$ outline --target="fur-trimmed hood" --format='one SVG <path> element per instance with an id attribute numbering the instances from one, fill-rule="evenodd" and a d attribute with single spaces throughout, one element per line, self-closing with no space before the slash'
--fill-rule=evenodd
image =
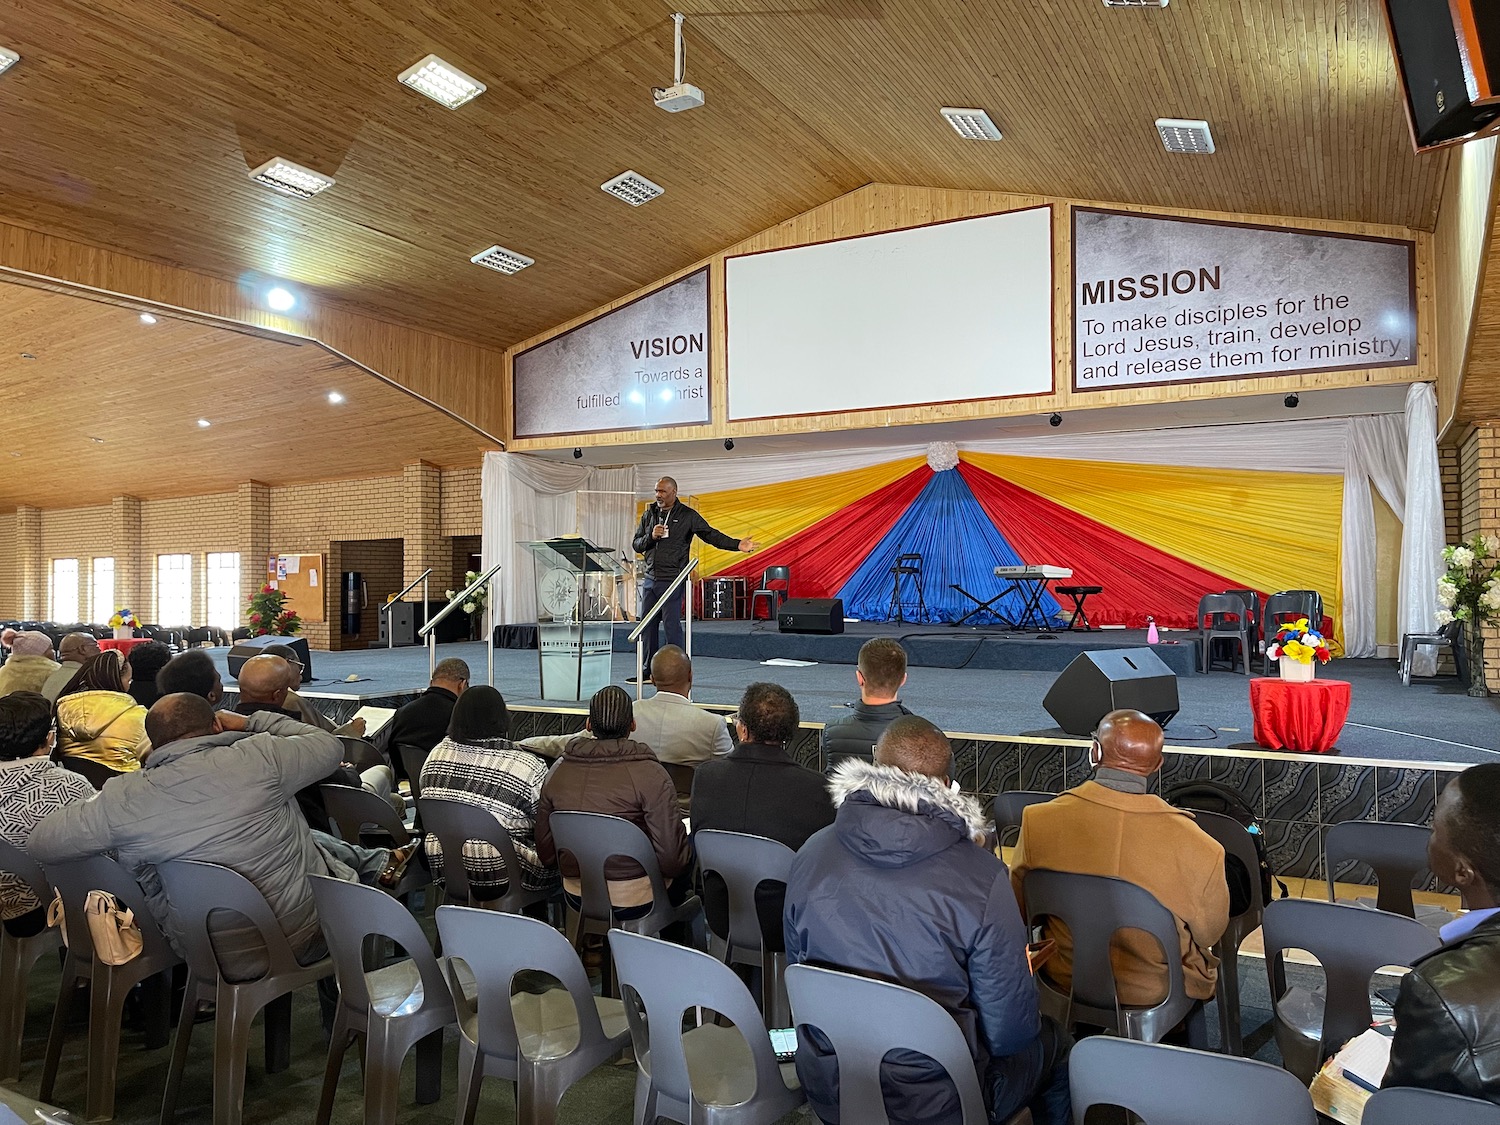
<path id="1" fill-rule="evenodd" d="M 836 809 L 841 809 L 848 803 L 868 804 L 903 813 L 945 821 L 972 841 L 981 842 L 990 831 L 990 824 L 977 800 L 940 783 L 937 779 L 853 758 L 846 758 L 837 765 L 830 776 L 828 788 Z"/>

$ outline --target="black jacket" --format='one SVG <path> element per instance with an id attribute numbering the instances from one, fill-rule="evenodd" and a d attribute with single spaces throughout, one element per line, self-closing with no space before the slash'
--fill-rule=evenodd
<path id="1" fill-rule="evenodd" d="M 900 716 L 913 714 L 897 700 L 890 703 L 873 705 L 860 702 L 854 704 L 850 714 L 826 725 L 823 731 L 821 741 L 826 767 L 832 769 L 843 757 L 856 757 L 866 762 L 873 762 L 873 746 L 888 725 Z"/>
<path id="2" fill-rule="evenodd" d="M 378 748 L 387 752 L 397 778 L 406 776 L 399 749 L 400 745 L 414 745 L 428 752 L 445 738 L 457 697 L 451 690 L 431 685 L 422 695 L 400 707 L 380 734 L 386 737 L 376 742 Z"/>
<path id="3" fill-rule="evenodd" d="M 782 747 L 743 742 L 725 757 L 700 764 L 695 771 L 692 796 L 692 825 L 695 832 L 706 829 L 744 833 L 775 839 L 795 851 L 801 848 L 809 836 L 834 822 L 834 810 L 824 777 L 795 763 Z M 765 883 L 757 891 L 757 908 L 762 920 L 763 937 L 770 951 L 781 952 L 783 945 L 781 922 L 785 890 L 783 884 Z M 729 901 L 721 879 L 704 879 L 704 906 L 711 928 L 720 935 L 727 932 Z"/>
<path id="4" fill-rule="evenodd" d="M 647 557 L 650 576 L 656 579 L 669 580 L 678 575 L 687 563 L 691 549 L 691 541 L 695 537 L 726 551 L 738 550 L 739 541 L 712 528 L 697 511 L 678 501 L 667 511 L 653 503 L 645 509 L 633 540 L 634 551 Z M 652 539 L 651 528 L 664 521 L 668 524 L 669 533 L 663 539 Z"/>
<path id="5" fill-rule="evenodd" d="M 1388 1070 L 1381 1085 L 1421 1087 L 1500 1103 L 1500 916 L 1491 916 L 1468 933 L 1414 962 L 1410 973 L 1402 978 L 1395 1010 L 1397 1023 Z"/>

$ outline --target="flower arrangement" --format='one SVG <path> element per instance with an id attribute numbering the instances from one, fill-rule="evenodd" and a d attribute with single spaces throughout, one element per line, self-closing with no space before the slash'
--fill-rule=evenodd
<path id="1" fill-rule="evenodd" d="M 140 616 L 128 608 L 117 608 L 106 624 L 112 628 L 139 628 L 143 625 Z"/>
<path id="2" fill-rule="evenodd" d="M 1443 548 L 1443 557 L 1448 569 L 1437 585 L 1437 599 L 1440 605 L 1435 618 L 1436 625 L 1443 626 L 1455 621 L 1482 623 L 1497 615 L 1500 610 L 1500 574 L 1496 573 L 1497 556 L 1500 552 L 1500 537 L 1476 535 L 1465 543 Z"/>
<path id="3" fill-rule="evenodd" d="M 469 596 L 462 604 L 462 610 L 472 618 L 482 612 L 487 602 L 488 586 L 486 585 L 472 591 Z M 466 570 L 464 583 L 466 588 L 479 578 L 479 572 Z M 449 589 L 445 592 L 447 599 L 451 602 L 455 599 L 460 591 Z"/>
<path id="4" fill-rule="evenodd" d="M 274 635 L 294 635 L 300 631 L 302 623 L 300 617 L 286 605 L 286 595 L 268 582 L 249 599 L 247 607 L 247 622 L 251 636 Z"/>
<path id="5" fill-rule="evenodd" d="M 1281 624 L 1267 652 L 1267 656 L 1274 660 L 1286 659 L 1302 664 L 1320 663 L 1327 664 L 1332 658 L 1332 653 L 1325 638 L 1311 628 L 1307 617 Z"/>

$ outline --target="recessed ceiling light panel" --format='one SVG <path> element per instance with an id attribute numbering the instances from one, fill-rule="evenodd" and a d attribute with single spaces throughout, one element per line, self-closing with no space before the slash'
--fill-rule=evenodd
<path id="1" fill-rule="evenodd" d="M 1195 154 L 1211 154 L 1216 152 L 1208 121 L 1196 119 L 1158 119 L 1154 122 L 1165 148 L 1170 153 Z"/>
<path id="2" fill-rule="evenodd" d="M 495 245 L 470 258 L 470 262 L 511 276 L 534 264 L 534 259 L 499 246 Z"/>
<path id="3" fill-rule="evenodd" d="M 1002 133 L 984 109 L 942 107 L 940 113 L 961 137 L 971 140 L 986 140 L 997 141 L 1002 139 Z"/>
<path id="4" fill-rule="evenodd" d="M 335 405 L 343 403 L 346 397 L 341 393 L 336 391 L 330 391 L 327 396 L 328 402 Z"/>
<path id="5" fill-rule="evenodd" d="M 139 321 L 144 325 L 153 325 L 157 323 L 157 318 L 152 314 L 148 312 L 143 312 L 139 314 Z"/>
<path id="6" fill-rule="evenodd" d="M 0 74 L 4 72 L 20 61 L 20 55 L 14 51 L 0 46 Z"/>
<path id="7" fill-rule="evenodd" d="M 287 312 L 294 308 L 296 301 L 295 295 L 285 287 L 277 286 L 267 291 L 264 298 L 268 307 L 277 312 Z"/>
<path id="8" fill-rule="evenodd" d="M 332 178 L 280 157 L 274 157 L 248 173 L 251 179 L 284 194 L 302 198 L 309 198 L 333 186 L 336 181 Z"/>
<path id="9" fill-rule="evenodd" d="M 203 418 L 199 418 L 196 425 L 200 428 L 209 428 L 211 424 L 210 420 Z"/>
<path id="10" fill-rule="evenodd" d="M 647 178 L 632 170 L 628 170 L 600 185 L 602 190 L 634 206 L 638 206 L 663 194 L 665 189 Z"/>
<path id="11" fill-rule="evenodd" d="M 485 92 L 487 86 L 433 54 L 429 54 L 397 76 L 400 82 L 451 109 L 455 109 Z"/>

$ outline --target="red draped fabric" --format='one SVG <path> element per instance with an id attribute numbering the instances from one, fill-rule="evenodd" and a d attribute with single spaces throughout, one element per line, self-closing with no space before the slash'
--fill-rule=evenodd
<path id="1" fill-rule="evenodd" d="M 790 597 L 834 597 L 867 557 L 873 545 L 879 542 L 932 478 L 932 471 L 924 464 L 912 472 L 854 502 L 787 539 L 717 573 L 724 576 L 747 576 L 756 585 L 767 566 L 784 565 L 791 567 Z"/>
<path id="2" fill-rule="evenodd" d="M 1197 604 L 1202 595 L 1242 587 L 1239 583 L 1175 557 L 1134 538 L 1104 526 L 1050 500 L 1001 479 L 964 461 L 957 467 L 982 507 L 1026 563 L 1045 563 L 1073 568 L 1074 576 L 1065 585 L 1102 585 L 1103 592 L 1089 597 L 1084 610 L 1093 625 L 1112 624 L 1144 629 L 1150 615 L 1160 627 L 1195 628 Z M 1192 513 L 1184 510 L 1183 519 L 1192 519 Z"/>
<path id="3" fill-rule="evenodd" d="M 1324 753 L 1334 751 L 1351 705 L 1352 690 L 1349 682 L 1319 678 L 1308 682 L 1288 682 L 1272 676 L 1249 681 L 1255 741 L 1264 748 Z"/>

